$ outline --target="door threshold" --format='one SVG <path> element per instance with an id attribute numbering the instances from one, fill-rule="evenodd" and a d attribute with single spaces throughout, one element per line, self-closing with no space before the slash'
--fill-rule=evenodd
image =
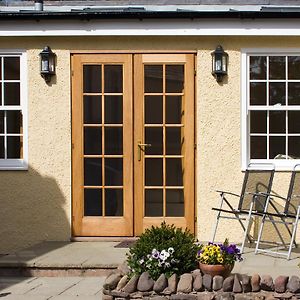
<path id="1" fill-rule="evenodd" d="M 72 237 L 69 239 L 73 242 L 120 242 L 126 240 L 130 240 L 134 241 L 138 239 L 138 237 Z"/>

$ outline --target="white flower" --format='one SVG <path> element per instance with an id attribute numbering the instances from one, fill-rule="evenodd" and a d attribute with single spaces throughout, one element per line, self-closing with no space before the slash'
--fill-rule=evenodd
<path id="1" fill-rule="evenodd" d="M 159 256 L 160 259 L 164 261 L 171 255 L 165 250 L 162 250 Z"/>
<path id="2" fill-rule="evenodd" d="M 168 263 L 165 263 L 165 265 L 167 268 L 170 267 L 170 263 L 166 262 Z"/>
<path id="3" fill-rule="evenodd" d="M 174 248 L 173 247 L 169 247 L 168 249 L 168 253 L 172 255 L 174 252 Z"/>
<path id="4" fill-rule="evenodd" d="M 144 259 L 140 259 L 139 261 L 140 262 L 138 263 L 142 265 L 144 263 Z"/>

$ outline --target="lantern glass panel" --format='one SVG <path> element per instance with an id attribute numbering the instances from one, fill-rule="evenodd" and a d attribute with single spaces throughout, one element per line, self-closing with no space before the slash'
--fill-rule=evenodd
<path id="1" fill-rule="evenodd" d="M 44 72 L 48 72 L 49 70 L 49 61 L 46 55 L 42 55 L 41 58 L 41 71 Z"/>
<path id="2" fill-rule="evenodd" d="M 215 71 L 222 71 L 222 55 L 220 54 L 216 54 L 215 57 Z"/>

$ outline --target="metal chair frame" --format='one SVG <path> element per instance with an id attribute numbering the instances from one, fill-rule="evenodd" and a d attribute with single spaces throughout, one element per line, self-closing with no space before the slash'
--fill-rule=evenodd
<path id="1" fill-rule="evenodd" d="M 292 214 L 288 211 L 291 205 L 291 198 L 300 198 L 300 195 L 294 195 L 293 192 L 295 184 L 295 179 L 297 172 L 300 172 L 296 170 L 300 165 L 300 164 L 296 164 L 293 169 L 290 182 L 289 190 L 286 198 L 274 194 L 268 193 L 264 193 L 267 197 L 266 205 L 264 211 L 256 245 L 255 254 L 260 253 L 266 253 L 275 254 L 283 256 L 286 256 L 287 260 L 289 260 L 291 256 L 293 245 L 297 248 L 297 244 L 295 240 L 299 219 L 300 213 L 300 205 L 296 208 L 295 206 L 294 208 L 296 212 L 295 214 Z M 268 249 L 263 249 L 259 248 L 259 244 L 266 241 L 261 241 L 264 226 L 265 222 L 270 222 L 274 225 L 277 224 L 284 224 L 290 236 L 290 242 L 288 248 L 279 230 L 277 233 L 281 241 L 283 247 L 288 249 L 287 253 Z M 274 198 L 277 198 L 285 201 L 284 211 L 282 212 L 279 211 L 273 202 Z M 267 212 L 270 204 L 275 211 L 275 213 Z M 292 232 L 288 226 L 287 225 L 292 225 Z M 275 220 L 274 217 L 281 219 L 279 220 Z M 293 221 L 287 221 L 288 219 Z"/>
<path id="2" fill-rule="evenodd" d="M 261 204 L 257 201 L 258 197 L 262 197 L 263 194 L 255 191 L 251 192 L 246 192 L 246 190 L 250 172 L 270 172 L 270 176 L 267 188 L 266 189 L 268 194 L 270 193 L 272 185 L 275 170 L 273 165 L 270 164 L 270 169 L 264 170 L 255 170 L 250 168 L 250 164 L 245 173 L 241 194 L 239 195 L 231 192 L 218 190 L 216 191 L 221 195 L 220 204 L 218 208 L 212 208 L 212 210 L 218 211 L 215 224 L 213 230 L 212 238 L 212 242 L 214 242 L 216 235 L 220 219 L 228 219 L 237 220 L 241 226 L 244 232 L 243 240 L 240 251 L 243 253 L 247 238 L 251 244 L 254 240 L 254 238 L 250 236 L 249 231 L 251 227 L 251 221 L 253 221 L 253 216 L 262 216 L 264 211 L 264 207 L 261 207 L 260 211 L 254 209 L 254 206 L 256 203 Z M 226 198 L 226 195 L 228 195 L 240 198 L 238 207 L 239 208 L 235 209 Z M 246 195 L 252 195 L 252 200 L 250 206 L 248 210 L 242 209 L 244 199 Z M 224 202 L 230 209 L 223 209 Z M 228 216 L 228 214 L 234 214 L 234 217 Z M 223 212 L 227 215 L 222 215 Z M 241 217 L 242 214 L 245 217 Z M 245 224 L 242 222 L 245 221 Z"/>

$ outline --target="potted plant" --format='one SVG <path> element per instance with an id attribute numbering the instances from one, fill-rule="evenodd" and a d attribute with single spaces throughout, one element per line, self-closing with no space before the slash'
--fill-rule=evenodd
<path id="1" fill-rule="evenodd" d="M 228 239 L 225 239 L 225 242 L 220 244 L 211 243 L 211 242 L 204 246 L 199 250 L 197 254 L 197 258 L 199 262 L 199 267 L 203 274 L 210 274 L 211 276 L 220 275 L 224 277 L 228 276 L 232 270 L 236 261 L 241 261 L 242 257 L 239 248 L 234 244 L 229 244 Z"/>

